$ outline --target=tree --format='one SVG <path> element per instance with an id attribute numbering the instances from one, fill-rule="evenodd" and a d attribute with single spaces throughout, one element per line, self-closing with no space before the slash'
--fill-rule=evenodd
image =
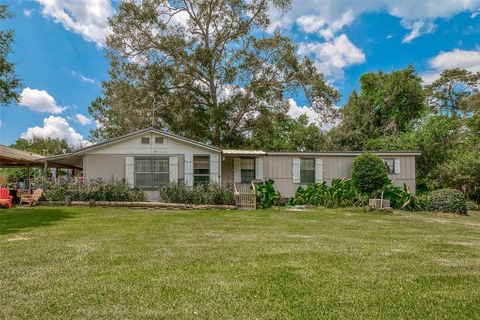
<path id="1" fill-rule="evenodd" d="M 407 67 L 406 69 L 394 71 L 390 73 L 377 72 L 367 73 L 360 77 L 360 92 L 354 91 L 349 98 L 348 102 L 341 111 L 341 124 L 331 132 L 331 136 L 337 144 L 353 150 L 362 150 L 366 140 L 383 137 L 398 137 L 401 133 L 412 131 L 416 123 L 426 113 L 425 96 L 421 79 L 412 67 Z"/>
<path id="2" fill-rule="evenodd" d="M 374 193 L 385 186 L 388 181 L 387 167 L 381 158 L 371 153 L 364 153 L 353 160 L 352 171 L 352 181 L 354 184 L 361 192 L 370 194 Z"/>
<path id="3" fill-rule="evenodd" d="M 335 116 L 334 104 L 339 96 L 338 92 L 326 84 L 323 74 L 318 72 L 313 62 L 307 57 L 300 61 L 296 56 L 296 49 L 288 38 L 275 33 L 271 36 L 264 32 L 269 24 L 268 12 L 270 5 L 285 9 L 290 5 L 290 0 L 216 0 L 212 1 L 202 0 L 146 0 L 141 2 L 127 1 L 121 3 L 117 15 L 110 20 L 111 33 L 106 42 L 110 64 L 110 80 L 103 83 L 104 97 L 96 100 L 89 109 L 94 119 L 101 123 L 101 127 L 92 133 L 93 138 L 108 138 L 149 126 L 166 129 L 174 133 L 219 146 L 238 146 L 246 141 L 251 129 L 250 123 L 262 117 L 266 119 L 276 113 L 285 113 L 288 108 L 287 95 L 292 93 L 304 95 L 310 106 L 326 119 Z"/>
<path id="4" fill-rule="evenodd" d="M 25 139 L 21 138 L 17 139 L 15 143 L 10 146 L 20 150 L 28 151 L 46 156 L 50 156 L 68 153 L 73 151 L 73 148 L 69 144 L 66 139 L 44 138 L 35 136 L 30 139 Z"/>
<path id="5" fill-rule="evenodd" d="M 14 35 L 13 30 L 0 30 L 0 105 L 6 105 L 12 102 L 18 102 L 19 96 L 18 89 L 20 86 L 20 79 L 15 75 L 14 64 L 8 61 L 8 56 L 11 52 L 11 47 Z M 0 4 L 0 21 L 10 18 L 11 16 L 6 5 Z"/>
<path id="6" fill-rule="evenodd" d="M 443 71 L 439 78 L 434 82 L 426 87 L 428 94 L 428 103 L 435 112 L 449 114 L 455 117 L 459 116 L 461 112 L 468 111 L 463 108 L 466 99 L 478 92 L 480 84 L 480 72 L 475 74 L 465 69 L 456 68 Z"/>

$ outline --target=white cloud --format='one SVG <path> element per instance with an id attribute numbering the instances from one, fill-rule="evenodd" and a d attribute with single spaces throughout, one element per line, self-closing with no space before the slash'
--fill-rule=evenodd
<path id="1" fill-rule="evenodd" d="M 89 118 L 84 115 L 80 114 L 76 114 L 75 117 L 76 121 L 82 124 L 83 125 L 88 125 L 92 123 L 92 119 Z"/>
<path id="2" fill-rule="evenodd" d="M 412 23 L 410 27 L 407 27 L 412 30 L 402 39 L 402 43 L 408 43 L 415 39 L 424 34 L 432 33 L 435 29 L 436 25 L 430 22 L 426 22 L 422 20 L 419 20 Z"/>
<path id="3" fill-rule="evenodd" d="M 43 112 L 55 114 L 58 114 L 64 111 L 66 108 L 58 105 L 53 97 L 49 95 L 47 91 L 43 90 L 32 89 L 28 87 L 24 89 L 20 95 L 20 100 L 19 104 L 37 112 Z"/>
<path id="4" fill-rule="evenodd" d="M 310 123 L 320 126 L 320 129 L 327 131 L 334 127 L 337 123 L 321 123 L 319 115 L 311 108 L 307 106 L 299 106 L 294 99 L 288 99 L 289 106 L 289 110 L 287 111 L 287 115 L 294 119 L 298 119 L 302 115 L 306 115 Z"/>
<path id="5" fill-rule="evenodd" d="M 366 1 L 338 0 L 333 1 L 317 0 L 294 0 L 290 10 L 286 12 L 282 12 L 276 9 L 272 8 L 270 12 L 272 23 L 269 29 L 271 31 L 277 28 L 289 28 L 296 22 L 305 32 L 316 32 L 319 26 L 306 26 L 306 17 L 315 17 L 315 21 L 323 21 L 327 28 L 321 31 L 322 36 L 331 36 L 353 21 L 357 17 L 364 13 L 384 11 L 393 16 L 400 18 L 402 26 L 409 30 L 413 30 L 414 23 L 421 20 L 425 23 L 430 22 L 438 18 L 447 18 L 465 11 L 476 12 L 480 7 L 480 0 L 433 0 L 411 1 L 376 0 Z M 348 7 L 348 11 L 344 10 Z"/>
<path id="6" fill-rule="evenodd" d="M 81 74 L 74 71 L 72 71 L 72 75 L 79 78 L 82 82 L 91 84 L 95 84 L 96 82 L 95 80 L 87 77 Z"/>
<path id="7" fill-rule="evenodd" d="M 21 138 L 26 139 L 31 139 L 36 136 L 36 137 L 47 138 L 66 139 L 71 145 L 75 147 L 79 147 L 84 146 L 91 143 L 84 139 L 82 135 L 76 132 L 69 124 L 65 118 L 56 116 L 50 116 L 43 120 L 43 127 L 36 126 L 27 129 L 27 131 L 21 134 Z"/>
<path id="8" fill-rule="evenodd" d="M 341 34 L 341 35 L 333 39 L 323 42 L 300 43 L 298 51 L 298 55 L 306 55 L 312 57 L 316 62 L 317 68 L 328 76 L 338 79 L 343 78 L 343 69 L 349 66 L 365 62 L 365 54 L 351 42 L 345 34 Z"/>
<path id="9" fill-rule="evenodd" d="M 448 52 L 443 52 L 432 58 L 429 62 L 430 69 L 421 75 L 424 82 L 428 84 L 434 82 L 438 78 L 442 71 L 447 70 L 445 69 L 462 68 L 468 70 L 472 72 L 480 72 L 480 49 L 471 51 L 455 49 Z"/>
<path id="10" fill-rule="evenodd" d="M 24 9 L 23 12 L 24 16 L 28 17 L 32 17 L 31 16 L 34 10 L 32 9 Z"/>
<path id="11" fill-rule="evenodd" d="M 320 28 L 325 26 L 326 22 L 321 17 L 317 16 L 308 15 L 306 16 L 301 16 L 297 18 L 296 22 L 303 31 L 311 33 L 314 32 L 318 31 Z"/>
<path id="12" fill-rule="evenodd" d="M 113 9 L 110 0 L 35 0 L 43 6 L 42 14 L 47 17 L 51 17 L 55 22 L 60 23 L 67 29 L 79 34 L 85 39 L 101 46 L 104 41 L 108 27 L 108 23 L 107 19 L 113 14 Z"/>

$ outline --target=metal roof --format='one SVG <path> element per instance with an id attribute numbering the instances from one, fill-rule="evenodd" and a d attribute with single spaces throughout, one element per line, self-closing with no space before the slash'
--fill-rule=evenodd
<path id="1" fill-rule="evenodd" d="M 247 150 L 229 149 L 226 149 L 222 150 L 222 153 L 226 155 L 264 155 L 268 154 L 264 151 L 258 150 Z"/>

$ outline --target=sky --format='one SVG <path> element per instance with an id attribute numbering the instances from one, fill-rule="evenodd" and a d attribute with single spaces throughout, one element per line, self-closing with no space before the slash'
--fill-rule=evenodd
<path id="1" fill-rule="evenodd" d="M 314 60 L 318 69 L 324 73 L 329 83 L 341 92 L 342 98 L 338 104 L 339 108 L 343 105 L 351 92 L 359 86 L 358 78 L 364 73 L 381 70 L 387 72 L 413 65 L 426 84 L 434 81 L 443 70 L 456 67 L 465 68 L 472 71 L 480 71 L 480 0 L 367 0 L 293 0 L 291 9 L 286 13 L 271 9 L 270 14 L 272 22 L 267 32 L 279 31 L 292 38 L 296 45 L 299 56 L 309 56 Z M 19 137 L 28 138 L 35 136 L 65 138 L 75 146 L 88 144 L 89 132 L 97 126 L 88 113 L 88 107 L 93 100 L 102 93 L 101 82 L 108 79 L 108 64 L 104 52 L 104 40 L 108 30 L 107 18 L 115 14 L 119 1 L 105 0 L 9 0 L 1 2 L 7 4 L 14 17 L 1 23 L 0 29 L 14 29 L 15 41 L 10 59 L 16 64 L 16 71 L 23 83 L 19 103 L 0 108 L 0 144 L 10 145 Z M 299 100 L 290 99 L 290 115 L 294 117 L 306 113 L 313 122 L 316 118 L 315 114 Z"/>

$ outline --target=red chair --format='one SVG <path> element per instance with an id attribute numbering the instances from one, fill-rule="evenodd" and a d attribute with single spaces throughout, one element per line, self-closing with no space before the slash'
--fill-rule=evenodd
<path id="1" fill-rule="evenodd" d="M 8 205 L 8 208 L 11 208 L 13 196 L 10 196 L 9 194 L 9 190 L 6 188 L 1 188 L 0 191 L 0 205 Z"/>

